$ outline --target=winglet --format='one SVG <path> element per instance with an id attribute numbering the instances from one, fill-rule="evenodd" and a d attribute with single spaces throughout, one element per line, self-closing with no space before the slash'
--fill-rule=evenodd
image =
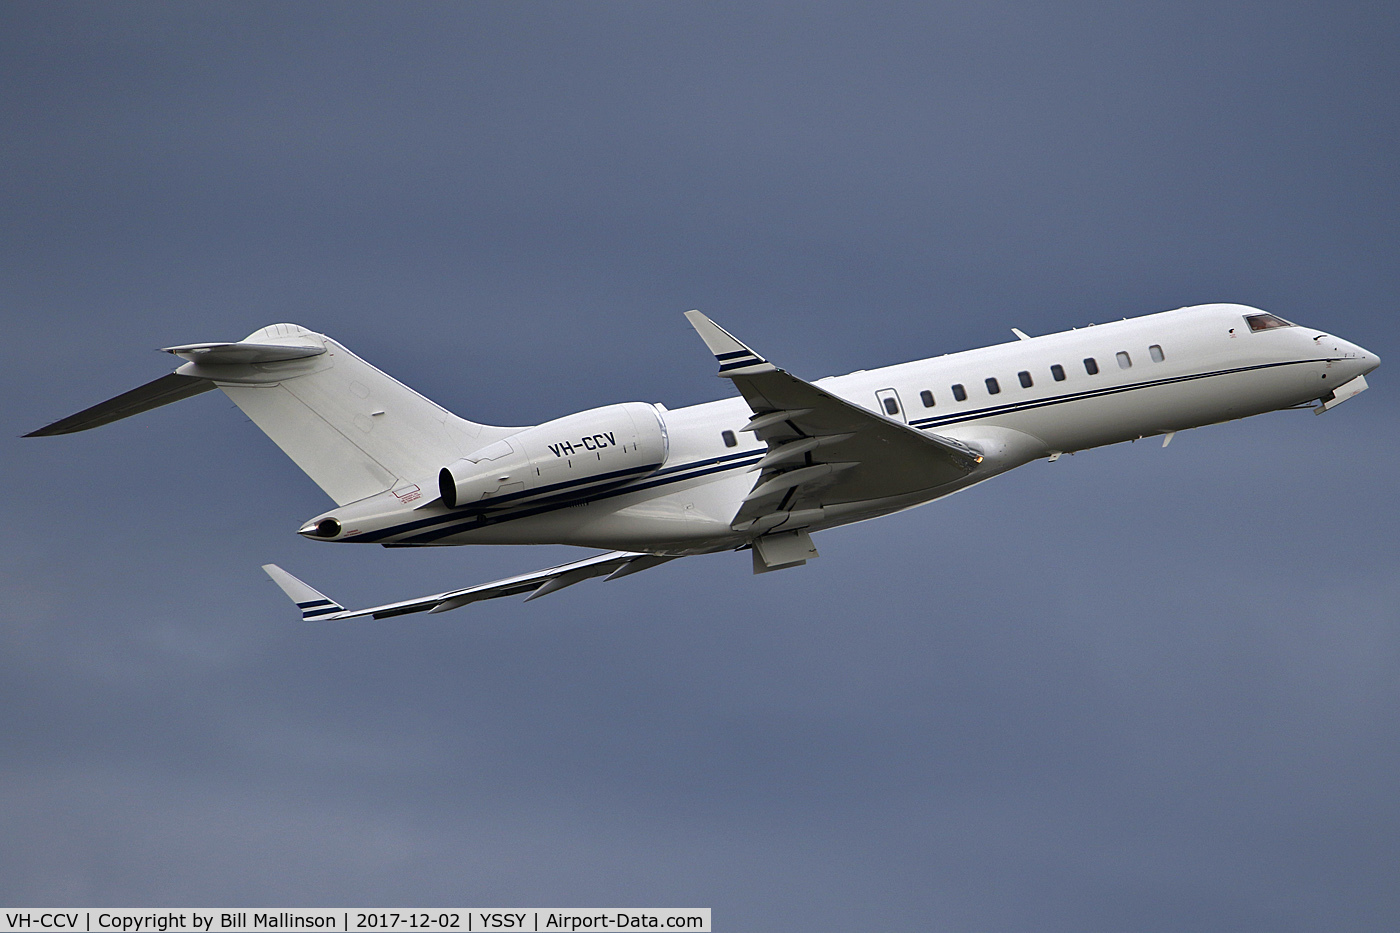
<path id="1" fill-rule="evenodd" d="M 720 364 L 719 375 L 727 377 L 776 371 L 776 367 L 737 339 L 698 310 L 691 310 L 684 314 Z"/>
<path id="2" fill-rule="evenodd" d="M 269 576 L 300 609 L 304 621 L 316 620 L 344 611 L 343 607 L 273 563 L 261 567 Z"/>

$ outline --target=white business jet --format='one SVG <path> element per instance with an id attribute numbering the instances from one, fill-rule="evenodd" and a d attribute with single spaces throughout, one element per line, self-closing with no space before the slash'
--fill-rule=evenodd
<path id="1" fill-rule="evenodd" d="M 1015 328 L 1013 342 L 808 383 L 776 366 L 696 310 L 686 316 L 742 396 L 674 410 L 634 401 L 572 414 L 534 427 L 497 427 L 463 420 L 381 372 L 330 338 L 290 323 L 266 327 L 235 343 L 195 344 L 166 348 L 186 361 L 176 372 L 27 435 L 42 436 L 86 430 L 218 387 L 337 503 L 298 532 L 311 540 L 405 547 L 475 544 L 568 544 L 609 551 L 534 573 L 366 609 L 348 610 L 272 563 L 263 568 L 311 621 L 446 611 L 480 600 L 528 592 L 530 600 L 595 576 L 619 578 L 685 555 L 749 548 L 755 574 L 800 565 L 817 556 L 811 533 L 931 502 L 1034 460 L 1149 436 L 1164 436 L 1164 447 L 1178 431 L 1280 409 L 1311 407 L 1320 415 L 1361 392 L 1380 359 L 1356 345 L 1246 306 L 1213 303 L 1031 338 Z"/>

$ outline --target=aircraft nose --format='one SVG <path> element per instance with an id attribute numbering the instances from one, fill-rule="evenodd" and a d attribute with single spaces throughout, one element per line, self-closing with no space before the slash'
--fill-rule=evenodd
<path id="1" fill-rule="evenodd" d="M 1357 347 L 1361 352 L 1361 359 L 1364 367 L 1361 372 L 1362 375 L 1367 374 L 1379 367 L 1381 361 L 1378 355 L 1362 348 Z"/>
<path id="2" fill-rule="evenodd" d="M 1341 341 L 1341 350 L 1347 364 L 1347 368 L 1354 371 L 1356 375 L 1365 375 L 1377 368 L 1380 364 L 1380 359 L 1377 355 L 1353 343 Z"/>
<path id="3" fill-rule="evenodd" d="M 1337 338 L 1328 338 L 1324 336 L 1324 341 L 1330 339 L 1333 343 L 1331 349 L 1335 359 L 1339 358 L 1339 365 L 1344 372 L 1349 374 L 1347 378 L 1368 374 L 1380 365 L 1379 356 L 1354 343 Z"/>

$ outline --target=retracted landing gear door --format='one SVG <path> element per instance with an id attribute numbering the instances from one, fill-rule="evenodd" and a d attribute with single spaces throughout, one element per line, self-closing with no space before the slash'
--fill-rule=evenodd
<path id="1" fill-rule="evenodd" d="M 1353 379 L 1339 386 L 1326 396 L 1321 399 L 1322 404 L 1314 410 L 1316 414 L 1320 414 L 1365 391 L 1368 387 L 1364 376 L 1358 376 Z"/>

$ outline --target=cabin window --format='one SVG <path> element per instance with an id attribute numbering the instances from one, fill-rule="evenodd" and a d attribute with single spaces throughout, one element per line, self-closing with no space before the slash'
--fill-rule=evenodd
<path id="1" fill-rule="evenodd" d="M 883 407 L 888 415 L 894 416 L 899 414 L 899 404 L 893 396 L 888 396 L 883 399 Z"/>
<path id="2" fill-rule="evenodd" d="M 935 403 L 934 396 L 930 390 L 923 390 L 920 394 L 920 398 L 922 403 L 925 408 L 929 408 L 934 407 Z"/>
<path id="3" fill-rule="evenodd" d="M 994 395 L 1000 393 L 1000 387 L 998 381 L 995 377 L 990 377 L 985 380 L 986 389 L 989 394 Z"/>
<path id="4" fill-rule="evenodd" d="M 1119 351 L 1116 355 L 1117 363 L 1120 369 L 1129 369 L 1132 365 L 1131 359 L 1127 351 Z"/>
<path id="5" fill-rule="evenodd" d="M 1020 384 L 1023 388 L 1029 388 L 1033 386 L 1033 381 L 1031 375 L 1028 371 L 1022 371 L 1018 373 L 1018 377 Z"/>
<path id="6" fill-rule="evenodd" d="M 1248 324 L 1251 331 L 1261 331 L 1269 329 L 1294 326 L 1290 323 L 1272 314 L 1264 313 L 1245 315 L 1245 320 Z"/>
<path id="7" fill-rule="evenodd" d="M 737 439 L 734 431 L 730 430 L 724 430 L 721 435 L 725 446 L 731 448 L 737 446 Z"/>
<path id="8" fill-rule="evenodd" d="M 1089 375 L 1096 375 L 1099 371 L 1098 364 L 1094 358 L 1085 358 L 1083 361 L 1084 368 Z"/>
<path id="9" fill-rule="evenodd" d="M 1164 359 L 1164 355 L 1162 349 L 1159 345 L 1153 345 L 1149 347 L 1150 356 L 1153 362 L 1162 362 Z"/>
<path id="10" fill-rule="evenodd" d="M 1050 369 L 1051 369 L 1052 376 L 1055 381 L 1065 381 L 1066 375 L 1063 367 L 1059 364 L 1053 364 Z"/>
<path id="11" fill-rule="evenodd" d="M 967 396 L 966 390 L 962 384 L 954 384 L 951 388 L 955 400 L 961 402 L 966 400 Z"/>

